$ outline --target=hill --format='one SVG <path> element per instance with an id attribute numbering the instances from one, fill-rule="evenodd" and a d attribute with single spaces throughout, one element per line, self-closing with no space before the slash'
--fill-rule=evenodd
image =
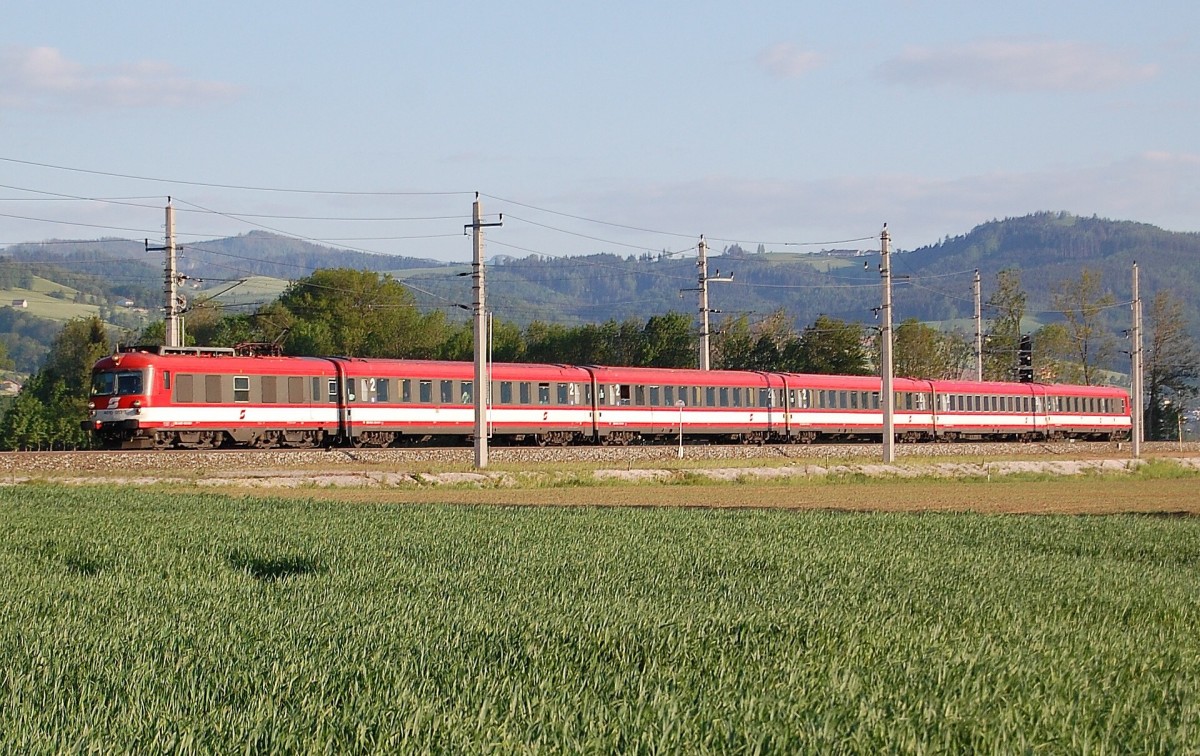
<path id="1" fill-rule="evenodd" d="M 953 327 L 972 322 L 971 279 L 976 268 L 982 275 L 984 301 L 994 289 L 997 271 L 1019 268 L 1032 320 L 1052 320 L 1051 291 L 1061 281 L 1078 278 L 1084 267 L 1098 272 L 1119 303 L 1131 299 L 1131 266 L 1140 263 L 1144 298 L 1169 288 L 1188 304 L 1191 323 L 1200 323 L 1200 234 L 1169 232 L 1146 224 L 1046 212 L 983 223 L 965 234 L 926 247 L 894 253 L 895 319 L 916 318 Z M 500 319 L 520 324 L 536 320 L 574 324 L 645 318 L 671 311 L 691 313 L 697 311 L 696 259 L 650 254 L 623 256 L 603 252 L 587 256 L 562 258 L 496 256 L 488 266 L 489 306 Z M 469 303 L 470 287 L 466 265 L 340 250 L 256 230 L 240 236 L 182 245 L 178 262 L 187 299 L 213 298 L 231 307 L 250 308 L 275 297 L 290 281 L 305 277 L 318 268 L 342 267 L 387 272 L 410 286 L 420 304 L 430 307 Z M 735 245 L 709 255 L 710 275 L 733 276 L 734 280 L 709 285 L 713 321 L 743 313 L 755 319 L 782 308 L 802 327 L 823 314 L 850 321 L 871 322 L 880 299 L 877 244 L 862 248 L 803 253 L 764 250 L 752 254 Z M 34 288 L 15 278 L 18 271 L 52 282 L 63 291 L 55 304 L 81 304 L 112 319 L 130 308 L 144 308 L 152 316 L 162 310 L 162 256 L 131 240 L 104 239 L 13 245 L 1 251 L 0 298 L 35 300 Z M 1117 330 L 1128 327 L 1128 308 L 1110 310 L 1110 326 Z M 48 317 L 62 317 L 69 309 L 58 306 Z"/>

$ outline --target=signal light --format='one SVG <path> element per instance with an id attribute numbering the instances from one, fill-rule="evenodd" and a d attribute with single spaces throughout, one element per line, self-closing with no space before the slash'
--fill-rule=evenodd
<path id="1" fill-rule="evenodd" d="M 1020 339 L 1018 351 L 1018 367 L 1017 372 L 1019 382 L 1028 383 L 1033 381 L 1032 356 L 1032 338 L 1028 335 L 1022 335 Z"/>

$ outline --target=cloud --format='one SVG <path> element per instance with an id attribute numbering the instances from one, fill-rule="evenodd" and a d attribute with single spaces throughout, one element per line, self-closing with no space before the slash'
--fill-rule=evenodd
<path id="1" fill-rule="evenodd" d="M 819 67 L 823 64 L 824 60 L 823 56 L 816 52 L 801 50 L 789 43 L 779 43 L 767 48 L 760 52 L 756 58 L 757 64 L 773 76 L 780 78 L 798 78 Z"/>
<path id="2" fill-rule="evenodd" d="M 31 110 L 87 110 L 193 106 L 234 99 L 242 93 L 239 87 L 226 83 L 188 78 L 167 63 L 156 61 L 142 61 L 111 66 L 88 66 L 68 59 L 59 50 L 49 47 L 24 48 L 10 47 L 0 51 L 0 107 Z"/>
<path id="3" fill-rule="evenodd" d="M 911 48 L 877 67 L 877 75 L 886 82 L 921 87 L 943 87 L 980 91 L 1025 92 L 1037 91 L 1070 92 L 1108 90 L 1151 78 L 1159 73 L 1157 65 L 1136 63 L 1120 53 L 1100 46 L 1067 41 L 1006 39 L 987 39 L 941 49 L 927 48 Z"/>

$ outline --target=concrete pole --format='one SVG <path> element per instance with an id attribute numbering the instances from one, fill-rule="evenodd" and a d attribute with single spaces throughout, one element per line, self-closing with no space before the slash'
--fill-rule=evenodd
<path id="1" fill-rule="evenodd" d="M 473 261 L 472 266 L 474 335 L 474 401 L 475 405 L 474 444 L 474 462 L 477 469 L 486 468 L 488 464 L 487 407 L 486 395 L 490 377 L 486 362 L 487 328 L 485 304 L 485 289 L 481 203 L 477 193 L 473 206 Z"/>
<path id="2" fill-rule="evenodd" d="M 883 415 L 882 450 L 883 463 L 891 463 L 895 461 L 894 395 L 893 384 L 892 282 L 890 266 L 890 236 L 885 223 L 881 236 L 881 258 L 880 271 L 883 284 L 880 370 L 882 383 L 881 398 L 881 407 Z"/>
<path id="3" fill-rule="evenodd" d="M 1141 448 L 1144 435 L 1143 423 L 1144 413 L 1144 374 L 1142 326 L 1142 303 L 1140 297 L 1138 265 L 1134 262 L 1132 275 L 1133 311 L 1133 326 L 1131 334 L 1132 375 L 1131 386 L 1132 454 L 1135 459 L 1141 457 Z"/>
<path id="4" fill-rule="evenodd" d="M 166 258 L 164 288 L 165 305 L 164 324 L 164 345 L 168 347 L 182 347 L 182 342 L 179 315 L 177 286 L 178 280 L 176 265 L 176 251 L 173 207 L 169 197 L 165 210 L 165 226 L 166 230 L 165 245 Z"/>
<path id="5" fill-rule="evenodd" d="M 705 371 L 710 370 L 710 329 L 708 295 L 707 244 L 702 234 L 699 242 L 697 263 L 699 270 L 698 277 L 699 305 L 701 320 L 701 326 L 699 356 L 699 369 Z"/>
<path id="6" fill-rule="evenodd" d="M 974 274 L 973 285 L 974 307 L 975 337 L 975 381 L 983 381 L 983 346 L 981 304 L 981 280 L 980 273 L 977 268 Z"/>
<path id="7" fill-rule="evenodd" d="M 483 228 L 502 226 L 502 215 L 498 222 L 482 223 L 482 211 L 478 193 L 476 193 L 472 214 L 473 222 L 463 228 L 473 230 L 473 254 L 472 269 L 473 291 L 474 385 L 474 462 L 477 469 L 484 469 L 488 463 L 488 416 L 490 385 L 490 366 L 487 360 L 490 330 L 485 306 L 484 251 Z"/>

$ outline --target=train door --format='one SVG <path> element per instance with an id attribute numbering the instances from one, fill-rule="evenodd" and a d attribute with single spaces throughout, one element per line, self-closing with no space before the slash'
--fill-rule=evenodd
<path id="1" fill-rule="evenodd" d="M 764 372 L 758 372 L 764 382 L 763 386 L 757 389 L 757 407 L 754 411 L 763 413 L 764 424 L 763 431 L 769 438 L 780 425 L 780 414 L 784 410 L 779 405 L 776 388 L 773 384 L 771 374 Z"/>
<path id="2" fill-rule="evenodd" d="M 333 359 L 337 378 L 330 380 L 330 400 L 336 402 L 338 426 L 337 431 L 339 440 L 347 442 L 353 437 L 353 429 L 352 404 L 355 399 L 355 390 L 354 379 L 348 376 L 347 364 L 343 359 Z"/>
<path id="3" fill-rule="evenodd" d="M 1051 413 L 1053 409 L 1050 405 L 1051 397 L 1046 396 L 1045 387 L 1034 384 L 1028 384 L 1030 393 L 1029 400 L 1031 405 L 1029 414 L 1032 420 L 1032 433 L 1039 434 L 1048 439 L 1053 432 L 1051 420 Z"/>

